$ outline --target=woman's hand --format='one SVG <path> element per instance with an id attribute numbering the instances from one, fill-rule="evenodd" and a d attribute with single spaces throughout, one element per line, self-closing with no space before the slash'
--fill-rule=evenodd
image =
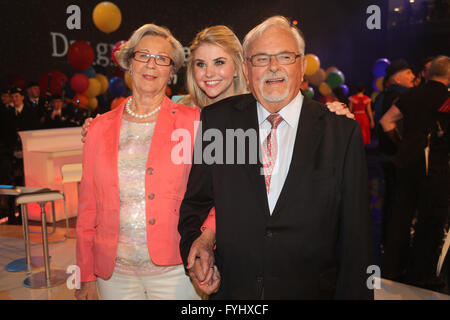
<path id="1" fill-rule="evenodd" d="M 92 281 L 88 282 L 82 282 L 81 285 L 80 289 L 76 289 L 75 296 L 77 300 L 97 300 L 99 299 L 96 285 L 96 281 Z"/>
<path id="2" fill-rule="evenodd" d="M 344 115 L 351 119 L 355 119 L 354 114 L 350 112 L 350 111 L 346 106 L 344 103 L 339 102 L 335 101 L 336 102 L 330 102 L 326 103 L 327 106 L 330 111 L 337 114 L 338 115 Z"/>

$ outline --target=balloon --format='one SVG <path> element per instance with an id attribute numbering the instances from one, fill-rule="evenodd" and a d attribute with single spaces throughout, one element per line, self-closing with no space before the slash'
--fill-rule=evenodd
<path id="1" fill-rule="evenodd" d="M 327 77 L 326 79 L 326 83 L 328 84 L 331 89 L 333 89 L 345 83 L 345 78 L 342 72 L 338 70 L 336 71 L 331 71 Z"/>
<path id="2" fill-rule="evenodd" d="M 88 89 L 84 92 L 90 99 L 94 98 L 99 95 L 101 94 L 101 89 L 102 87 L 100 82 L 95 78 L 91 78 L 90 80 L 89 78 L 89 85 Z"/>
<path id="3" fill-rule="evenodd" d="M 332 90 L 329 85 L 325 82 L 322 82 L 319 86 L 319 91 L 323 96 L 327 96 L 332 94 Z"/>
<path id="4" fill-rule="evenodd" d="M 72 100 L 74 104 L 79 106 L 79 107 L 83 108 L 87 107 L 89 102 L 89 98 L 84 94 L 77 93 L 73 100 Z"/>
<path id="5" fill-rule="evenodd" d="M 386 67 L 391 63 L 388 59 L 384 58 L 379 58 L 381 59 L 376 60 L 373 66 L 373 67 L 372 71 L 375 78 L 378 78 L 385 75 L 386 73 Z"/>
<path id="6" fill-rule="evenodd" d="M 109 82 L 109 91 L 114 97 L 118 97 L 122 96 L 125 92 L 126 90 L 126 86 L 124 82 L 121 78 L 115 77 L 113 77 Z"/>
<path id="7" fill-rule="evenodd" d="M 21 88 L 21 89 L 25 90 L 26 88 L 27 83 L 24 76 L 17 74 L 12 74 L 14 75 L 9 75 L 9 80 L 8 82 L 12 84 L 12 86 Z"/>
<path id="8" fill-rule="evenodd" d="M 321 67 L 317 72 L 310 76 L 305 76 L 306 81 L 307 80 L 313 85 L 317 87 L 323 82 L 325 81 L 326 77 L 326 76 L 325 72 Z"/>
<path id="9" fill-rule="evenodd" d="M 91 46 L 87 42 L 83 41 L 76 41 L 69 47 L 67 55 L 68 60 L 71 65 L 74 69 L 82 71 L 86 69 L 91 66 L 94 60 L 94 52 Z"/>
<path id="10" fill-rule="evenodd" d="M 376 98 L 379 94 L 379 92 L 374 91 L 371 95 L 371 100 L 374 101 L 375 101 Z"/>
<path id="11" fill-rule="evenodd" d="M 70 84 L 72 89 L 77 93 L 84 93 L 87 89 L 89 86 L 89 78 L 85 75 L 81 73 L 75 73 L 70 80 Z"/>
<path id="12" fill-rule="evenodd" d="M 129 73 L 130 72 L 126 72 L 124 77 L 125 81 L 126 84 L 128 88 L 132 90 L 133 89 L 132 86 L 132 79 Z M 169 88 L 168 86 L 167 88 Z"/>
<path id="13" fill-rule="evenodd" d="M 327 78 L 329 74 L 329 73 L 333 71 L 338 71 L 339 69 L 337 67 L 333 66 L 331 67 L 330 67 L 325 70 L 326 76 Z"/>
<path id="14" fill-rule="evenodd" d="M 92 66 L 82 71 L 82 73 L 86 75 L 89 78 L 95 78 L 96 74 L 96 71 L 95 70 Z"/>
<path id="15" fill-rule="evenodd" d="M 314 89 L 312 87 L 308 87 L 305 92 L 305 95 L 310 98 L 313 98 L 314 96 Z"/>
<path id="16" fill-rule="evenodd" d="M 383 88 L 384 76 L 381 77 L 377 78 L 379 79 L 376 79 L 375 85 L 376 83 L 376 87 L 378 90 L 376 91 L 383 91 Z"/>
<path id="17" fill-rule="evenodd" d="M 307 54 L 305 57 L 306 61 L 307 65 L 306 63 L 305 75 L 312 75 L 316 73 L 319 70 L 320 66 L 320 62 L 319 58 L 315 55 L 311 54 Z"/>
<path id="18" fill-rule="evenodd" d="M 349 89 L 347 85 L 343 84 L 338 87 L 341 87 L 346 97 L 347 96 L 348 96 L 349 93 Z"/>
<path id="19" fill-rule="evenodd" d="M 101 86 L 100 94 L 102 94 L 106 92 L 109 86 L 109 83 L 107 77 L 102 74 L 98 73 L 96 76 L 96 79 L 100 82 Z"/>
<path id="20" fill-rule="evenodd" d="M 97 98 L 93 97 L 95 98 L 89 98 L 87 106 L 91 108 L 93 110 L 95 110 L 98 106 L 98 102 Z"/>
<path id="21" fill-rule="evenodd" d="M 101 31 L 105 33 L 110 33 L 116 31 L 119 27 L 121 23 L 122 17 L 120 9 L 112 2 L 105 1 L 97 4 L 93 11 L 93 21 L 96 27 Z"/>
<path id="22" fill-rule="evenodd" d="M 52 71 L 45 73 L 40 77 L 39 84 L 42 94 L 44 94 L 48 92 L 53 95 L 58 94 L 56 95 L 61 95 L 63 86 L 65 84 L 69 81 L 66 75 L 61 72 L 57 70 L 52 70 Z"/>
<path id="23" fill-rule="evenodd" d="M 126 98 L 124 97 L 118 97 L 116 98 L 112 101 L 110 109 L 112 110 L 118 107 Z"/>
<path id="24" fill-rule="evenodd" d="M 118 62 L 115 56 L 116 51 L 118 51 L 119 50 L 121 45 L 127 42 L 125 41 L 127 40 L 124 40 L 117 42 L 112 49 L 111 53 L 111 57 L 113 61 L 117 66 L 121 67 L 121 66 Z"/>
<path id="25" fill-rule="evenodd" d="M 86 75 L 79 73 L 77 74 L 76 74 L 71 78 L 70 83 L 71 88 L 77 93 L 84 93 L 89 87 L 90 83 L 88 78 Z"/>

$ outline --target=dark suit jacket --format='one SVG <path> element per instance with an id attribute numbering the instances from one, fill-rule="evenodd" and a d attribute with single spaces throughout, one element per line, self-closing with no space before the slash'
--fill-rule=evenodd
<path id="1" fill-rule="evenodd" d="M 366 281 L 370 275 L 366 273 L 367 267 L 372 264 L 372 237 L 368 201 L 367 167 L 360 130 L 357 122 L 329 112 L 326 106 L 305 97 L 300 116 L 291 165 L 284 186 L 272 215 L 269 212 L 264 177 L 261 173 L 261 164 L 193 164 L 188 182 L 186 193 L 180 209 L 179 231 L 181 235 L 180 250 L 185 265 L 191 244 L 200 234 L 200 227 L 213 205 L 216 209 L 216 243 L 215 258 L 222 277 L 219 291 L 210 298 L 222 299 L 373 299 L 373 291 L 367 290 Z M 225 138 L 225 129 L 254 129 L 259 135 L 256 101 L 252 95 L 242 95 L 229 98 L 203 109 L 201 116 L 203 132 L 211 128 L 219 129 Z M 200 146 L 198 133 L 195 146 Z M 208 144 L 203 141 L 203 151 Z M 247 143 L 246 150 L 248 156 L 249 147 Z"/>

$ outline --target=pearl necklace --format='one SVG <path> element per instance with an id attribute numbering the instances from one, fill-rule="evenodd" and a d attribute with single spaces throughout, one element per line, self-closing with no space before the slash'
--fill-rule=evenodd
<path id="1" fill-rule="evenodd" d="M 132 103 L 133 98 L 130 98 L 127 102 L 125 108 L 128 113 L 132 116 L 136 118 L 141 119 L 147 118 L 153 115 L 159 111 L 161 106 L 158 106 L 157 108 L 150 112 L 146 114 L 139 115 L 132 111 L 130 107 Z"/>

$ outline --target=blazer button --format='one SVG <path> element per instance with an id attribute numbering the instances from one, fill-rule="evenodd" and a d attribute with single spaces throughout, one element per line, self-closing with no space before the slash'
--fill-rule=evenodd
<path id="1" fill-rule="evenodd" d="M 266 233 L 266 237 L 271 238 L 273 237 L 273 232 L 271 230 L 267 230 Z"/>
<path id="2" fill-rule="evenodd" d="M 156 221 L 156 219 L 154 218 L 150 218 L 149 220 L 149 224 L 152 225 L 154 225 Z"/>
<path id="3" fill-rule="evenodd" d="M 153 193 L 149 193 L 147 197 L 148 197 L 149 200 L 153 200 L 155 196 L 155 194 Z"/>
<path id="4" fill-rule="evenodd" d="M 154 171 L 154 169 L 150 167 L 146 169 L 148 170 L 146 171 L 148 175 L 152 175 Z"/>

